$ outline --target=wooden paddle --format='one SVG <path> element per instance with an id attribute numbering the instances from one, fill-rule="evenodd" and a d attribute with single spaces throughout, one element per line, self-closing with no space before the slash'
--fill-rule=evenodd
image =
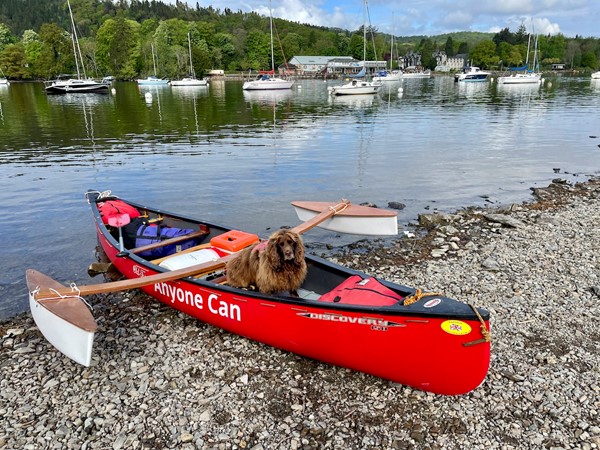
<path id="1" fill-rule="evenodd" d="M 59 298 L 62 296 L 74 296 L 72 295 L 84 296 L 94 294 L 114 292 L 133 289 L 162 282 L 171 281 L 187 277 L 215 271 L 225 267 L 226 262 L 234 258 L 237 254 L 231 254 L 217 260 L 203 263 L 172 271 L 165 272 L 143 277 L 112 282 L 80 286 L 75 289 L 68 288 L 52 290 L 45 289 L 41 289 L 35 298 L 39 300 L 44 299 Z M 301 234 L 322 223 L 336 214 L 340 213 L 350 205 L 350 201 L 344 200 L 338 204 L 328 207 L 328 209 L 320 213 L 314 217 L 291 229 L 300 234 Z M 38 272 L 33 269 L 28 269 L 31 279 Z"/>

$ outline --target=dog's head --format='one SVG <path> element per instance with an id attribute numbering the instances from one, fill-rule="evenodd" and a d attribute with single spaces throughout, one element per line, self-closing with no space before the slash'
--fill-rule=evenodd
<path id="1" fill-rule="evenodd" d="M 267 247 L 267 251 L 271 257 L 275 258 L 282 262 L 289 262 L 293 261 L 299 264 L 304 258 L 304 245 L 300 235 L 292 230 L 282 229 L 272 234 L 269 239 Z"/>

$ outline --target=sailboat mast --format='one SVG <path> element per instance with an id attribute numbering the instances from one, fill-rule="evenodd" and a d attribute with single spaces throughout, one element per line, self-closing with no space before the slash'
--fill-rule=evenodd
<path id="1" fill-rule="evenodd" d="M 156 65 L 155 54 L 154 46 L 155 45 L 151 44 L 152 56 L 153 59 L 154 75 L 157 76 L 157 69 Z"/>
<path id="2" fill-rule="evenodd" d="M 364 0 L 363 3 L 363 65 L 366 71 L 366 0 Z"/>
<path id="3" fill-rule="evenodd" d="M 81 73 L 82 71 L 84 77 L 87 77 L 85 72 L 85 68 L 83 64 L 83 59 L 79 43 L 77 34 L 73 15 L 71 7 L 69 0 L 67 0 L 67 3 L 69 11 L 71 22 L 73 32 L 72 37 L 74 52 L 77 74 L 77 78 L 80 79 L 81 77 Z M 81 71 L 80 70 L 80 62 L 81 64 Z"/>
<path id="4" fill-rule="evenodd" d="M 271 63 L 273 75 L 275 74 L 274 65 L 274 57 L 273 36 L 273 28 L 272 17 L 271 0 L 269 4 L 270 24 L 270 41 L 271 59 Z"/>
<path id="5" fill-rule="evenodd" d="M 189 53 L 190 69 L 190 74 L 191 74 L 194 79 L 195 77 L 195 72 L 193 66 L 192 58 L 191 41 L 190 33 L 188 32 L 187 36 L 188 38 Z"/>

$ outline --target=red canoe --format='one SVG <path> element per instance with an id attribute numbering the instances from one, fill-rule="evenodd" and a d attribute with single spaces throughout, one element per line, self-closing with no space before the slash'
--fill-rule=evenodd
<path id="1" fill-rule="evenodd" d="M 115 197 L 101 198 L 97 192 L 91 190 L 87 195 L 92 211 L 100 244 L 110 260 L 128 280 L 119 283 L 144 283 L 143 276 L 154 283 L 140 288 L 154 298 L 193 317 L 236 334 L 291 352 L 328 363 L 360 371 L 422 390 L 449 395 L 463 394 L 477 388 L 483 381 L 488 371 L 490 359 L 489 315 L 487 311 L 441 295 L 421 295 L 419 290 L 378 279 L 307 254 L 308 275 L 296 298 L 286 294 L 267 295 L 254 291 L 230 287 L 223 283 L 224 256 L 256 240 L 257 236 L 131 202 L 125 202 L 147 220 L 154 220 L 164 227 L 193 230 L 195 239 L 182 246 L 187 248 L 171 256 L 144 256 L 153 245 L 119 251 L 119 230 L 104 222 L 99 207 L 114 201 Z M 183 238 L 172 238 L 167 242 L 181 243 Z M 80 286 L 82 295 L 86 295 L 85 286 Z"/>

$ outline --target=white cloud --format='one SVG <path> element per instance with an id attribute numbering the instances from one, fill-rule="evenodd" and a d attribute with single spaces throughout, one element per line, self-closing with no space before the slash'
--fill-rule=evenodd
<path id="1" fill-rule="evenodd" d="M 381 31 L 403 36 L 412 35 L 434 35 L 448 32 L 463 31 L 475 31 L 494 32 L 507 27 L 515 32 L 523 22 L 530 31 L 532 16 L 535 24 L 535 31 L 544 34 L 555 34 L 561 32 L 567 35 L 600 36 L 600 29 L 597 25 L 597 19 L 600 15 L 600 0 L 478 0 L 456 0 L 452 2 L 445 0 L 369 0 L 368 4 L 371 24 Z M 329 27 L 341 28 L 353 31 L 362 25 L 362 0 L 276 0 L 272 2 L 273 16 L 297 22 Z M 269 0 L 207 0 L 202 6 L 212 5 L 213 8 L 221 10 L 228 8 L 234 11 L 255 11 L 260 14 L 268 15 L 269 7 Z M 196 4 L 196 0 L 187 0 L 193 8 Z M 176 0 L 163 0 L 174 4 Z"/>

